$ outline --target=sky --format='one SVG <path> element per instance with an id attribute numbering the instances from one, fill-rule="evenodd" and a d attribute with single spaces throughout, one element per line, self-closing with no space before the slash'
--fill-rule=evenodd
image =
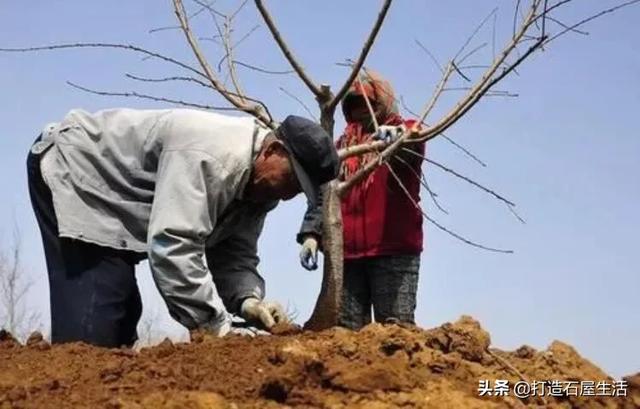
<path id="1" fill-rule="evenodd" d="M 570 33 L 530 59 L 496 88 L 518 94 L 518 98 L 486 97 L 446 134 L 483 160 L 485 168 L 441 138 L 428 142 L 428 156 L 498 191 L 514 202 L 526 225 L 517 221 L 504 205 L 466 183 L 427 164 L 423 170 L 449 215 L 437 211 L 423 191 L 424 209 L 439 222 L 473 240 L 489 246 L 512 249 L 514 254 L 497 254 L 474 248 L 425 223 L 426 247 L 422 256 L 416 317 L 419 326 L 432 327 L 468 314 L 479 320 L 491 334 L 494 347 L 512 349 L 526 343 L 542 350 L 556 339 L 572 344 L 581 354 L 616 377 L 640 371 L 640 296 L 640 269 L 637 262 L 640 189 L 640 141 L 636 116 L 640 109 L 640 6 L 633 6 L 586 25 L 589 35 Z M 48 292 L 43 251 L 27 192 L 25 160 L 30 145 L 46 123 L 59 120 L 72 108 L 95 110 L 116 107 L 161 108 L 170 104 L 134 99 L 96 96 L 71 88 L 66 81 L 99 90 L 144 92 L 216 105 L 223 102 L 212 92 L 186 83 L 148 84 L 125 78 L 124 73 L 152 77 L 181 75 L 175 67 L 125 51 L 85 49 L 20 54 L 0 53 L 0 241 L 7 249 L 16 224 L 21 233 L 25 267 L 36 283 L 28 297 L 29 308 L 41 312 L 45 326 L 48 318 Z M 395 1 L 366 65 L 387 77 L 410 109 L 417 111 L 428 101 L 441 73 L 414 40 L 422 42 L 443 64 L 455 54 L 482 19 L 497 7 L 495 48 L 501 49 L 512 33 L 514 0 Z M 95 2 L 64 0 L 20 2 L 1 0 L 0 5 L 0 47 L 22 47 L 72 42 L 133 43 L 196 64 L 179 30 L 148 31 L 176 24 L 170 3 L 150 0 Z M 340 86 L 349 72 L 337 63 L 356 57 L 378 11 L 378 1 L 286 1 L 267 2 L 279 28 L 311 77 L 334 88 Z M 260 269 L 267 282 L 267 297 L 282 302 L 303 322 L 309 317 L 319 290 L 321 271 L 309 272 L 300 267 L 295 237 L 306 203 L 301 195 L 270 213 L 259 243 Z M 246 93 L 264 101 L 277 119 L 290 114 L 309 116 L 300 104 L 279 89 L 284 88 L 313 108 L 314 100 L 296 75 L 269 75 L 238 68 Z M 256 25 L 260 25 L 235 51 L 238 60 L 274 70 L 289 69 L 251 2 L 236 16 L 233 34 L 237 40 Z M 176 337 L 185 334 L 168 316 L 144 264 L 136 272 L 145 305 L 145 316 L 159 316 L 159 330 Z M 611 0 L 578 0 L 557 16 L 569 24 L 618 2 Z M 487 43 L 472 59 L 474 64 L 487 64 L 493 56 L 492 24 L 480 30 L 468 48 Z M 211 21 L 205 13 L 193 20 L 200 37 L 216 35 Z M 450 91 L 433 113 L 432 120 L 447 112 L 461 93 Z M 201 42 L 214 67 L 224 54 L 218 45 L 205 39 Z M 218 1 L 221 10 L 232 10 L 238 2 Z M 345 125 L 338 112 L 336 131 Z"/>

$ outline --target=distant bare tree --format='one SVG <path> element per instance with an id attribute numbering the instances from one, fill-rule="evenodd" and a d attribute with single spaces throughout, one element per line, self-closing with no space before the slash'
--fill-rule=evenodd
<path id="1" fill-rule="evenodd" d="M 0 327 L 12 333 L 17 339 L 24 340 L 31 332 L 41 329 L 40 313 L 28 307 L 27 295 L 34 285 L 34 280 L 28 276 L 28 272 L 22 264 L 22 249 L 21 236 L 17 228 L 14 232 L 13 243 L 9 246 L 9 250 L 0 249 Z"/>

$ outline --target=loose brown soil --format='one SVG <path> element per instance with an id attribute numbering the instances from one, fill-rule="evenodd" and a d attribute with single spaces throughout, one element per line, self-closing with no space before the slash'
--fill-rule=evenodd
<path id="1" fill-rule="evenodd" d="M 360 408 L 511 408 L 528 407 L 571 408 L 640 408 L 640 373 L 626 379 L 629 384 L 626 397 L 570 397 L 521 400 L 514 397 L 479 397 L 478 390 L 479 380 L 508 379 L 512 384 L 524 377 L 527 381 L 558 380 L 613 380 L 598 368 L 578 355 L 572 347 L 556 340 L 543 352 L 524 346 L 513 352 L 489 351 L 490 337 L 477 322 L 468 317 L 462 317 L 459 321 L 429 330 L 411 327 L 371 325 L 356 333 L 337 328 L 318 333 L 309 332 L 252 338 L 233 337 L 218 339 L 202 334 L 194 334 L 191 344 L 176 344 L 166 341 L 155 347 L 136 352 L 126 349 L 101 349 L 79 343 L 51 346 L 36 334 L 22 347 L 5 333 L 0 333 L 0 408 L 277 408 L 281 407 Z"/>

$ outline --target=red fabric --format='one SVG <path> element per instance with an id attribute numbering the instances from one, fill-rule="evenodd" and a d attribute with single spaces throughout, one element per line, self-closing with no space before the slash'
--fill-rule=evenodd
<path id="1" fill-rule="evenodd" d="M 407 196 L 387 166 L 383 165 L 373 172 L 366 181 L 355 186 L 344 196 L 341 202 L 344 233 L 344 259 L 350 259 L 389 255 L 419 254 L 423 248 L 422 214 Z M 420 182 L 413 171 L 420 175 L 422 159 L 407 152 L 403 159 L 410 167 L 395 158 L 388 162 L 409 192 L 414 201 L 419 204 Z M 362 131 L 360 124 L 350 123 L 338 143 L 339 147 L 363 142 L 371 136 Z M 356 157 L 345 160 L 342 168 L 347 174 L 355 172 L 363 163 L 361 158 Z M 397 115 L 390 115 L 384 124 L 397 125 L 404 122 L 409 129 L 416 121 L 404 121 Z M 424 154 L 424 143 L 412 148 L 420 154 Z"/>

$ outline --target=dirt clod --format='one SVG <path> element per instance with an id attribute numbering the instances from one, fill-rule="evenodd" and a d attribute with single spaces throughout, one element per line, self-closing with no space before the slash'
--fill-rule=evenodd
<path id="1" fill-rule="evenodd" d="M 26 341 L 26 345 L 29 346 L 33 346 L 43 341 L 44 339 L 43 335 L 40 332 L 36 331 L 36 332 L 31 333 L 27 340 Z"/>

